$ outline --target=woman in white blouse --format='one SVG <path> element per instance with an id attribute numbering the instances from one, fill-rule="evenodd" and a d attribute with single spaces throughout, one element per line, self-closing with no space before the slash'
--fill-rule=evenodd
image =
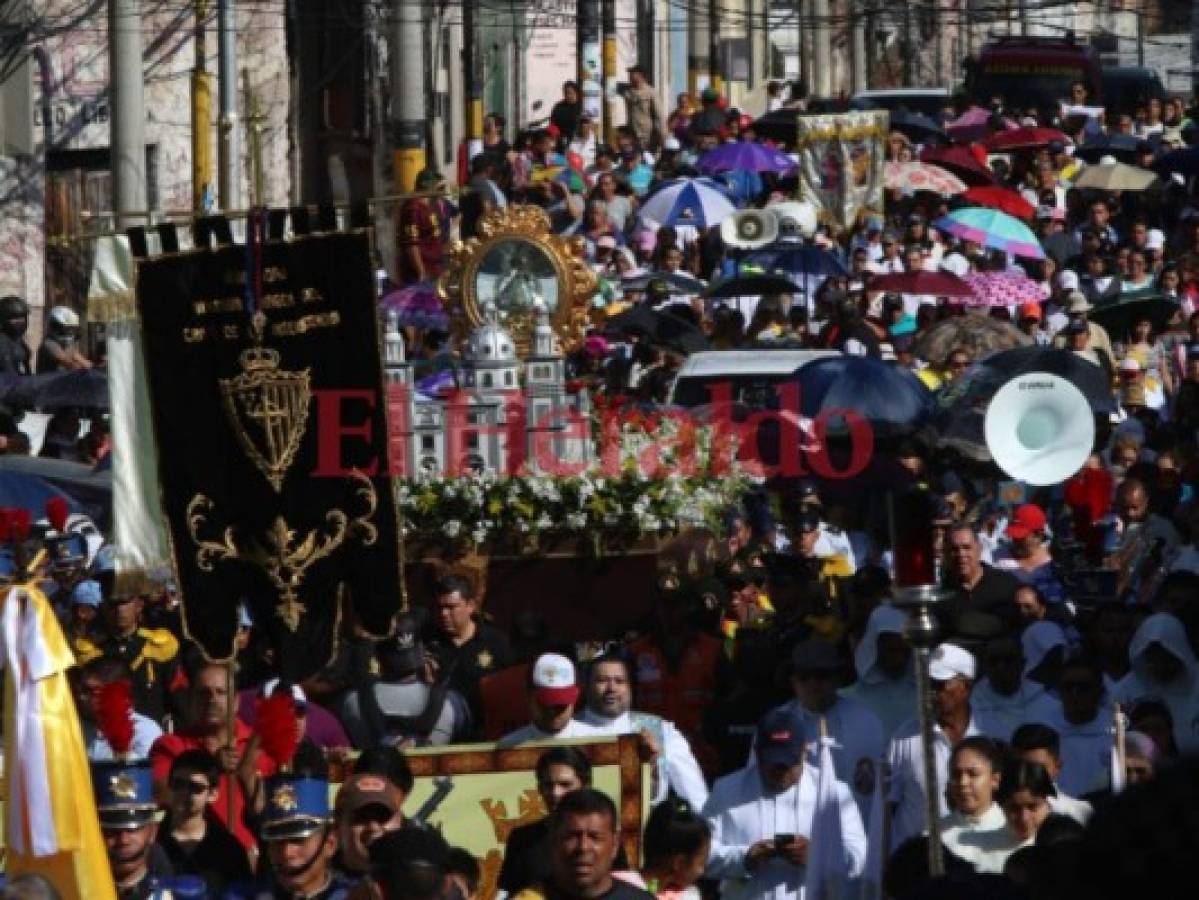
<path id="1" fill-rule="evenodd" d="M 1001 832 L 1006 824 L 1003 812 L 994 799 L 999 787 L 1005 756 L 1003 745 L 991 738 L 978 735 L 965 738 L 956 745 L 950 757 L 947 790 L 948 805 L 952 811 L 941 820 L 943 846 L 957 855 L 970 860 L 974 852 L 971 836 L 985 832 Z"/>
<path id="2" fill-rule="evenodd" d="M 971 863 L 979 873 L 1003 873 L 1006 860 L 1018 850 L 1034 843 L 1037 831 L 1051 812 L 1048 799 L 1056 796 L 1056 790 L 1047 770 L 1038 763 L 1021 760 L 1012 760 L 1004 768 L 996 798 L 1002 810 L 1005 823 L 1001 829 L 990 831 L 977 831 L 961 835 L 953 851 Z"/>

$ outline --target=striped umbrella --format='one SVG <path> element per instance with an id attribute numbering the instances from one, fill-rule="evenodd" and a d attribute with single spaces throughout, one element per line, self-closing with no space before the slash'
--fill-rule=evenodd
<path id="1" fill-rule="evenodd" d="M 960 239 L 976 242 L 986 247 L 1033 259 L 1043 259 L 1045 254 L 1034 233 L 1023 223 L 1011 216 L 999 211 L 980 207 L 972 207 L 953 211 L 933 222 L 933 226 Z"/>
<path id="2" fill-rule="evenodd" d="M 965 300 L 968 306 L 1010 306 L 1030 302 L 1038 302 L 1045 299 L 1040 285 L 1022 273 L 1014 272 L 977 272 L 967 274 L 963 279 L 973 288 L 973 298 Z"/>
<path id="3" fill-rule="evenodd" d="M 716 224 L 735 211 L 734 205 L 723 192 L 706 180 L 681 178 L 667 183 L 647 198 L 641 209 L 642 217 L 663 226 L 689 225 L 699 229 L 704 229 Z"/>

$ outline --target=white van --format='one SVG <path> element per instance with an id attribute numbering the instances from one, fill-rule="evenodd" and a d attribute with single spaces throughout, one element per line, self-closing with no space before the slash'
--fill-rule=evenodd
<path id="1" fill-rule="evenodd" d="M 671 388 L 667 404 L 685 408 L 694 408 L 710 404 L 714 400 L 710 388 L 720 383 L 731 387 L 730 401 L 751 408 L 764 408 L 773 394 L 773 386 L 787 380 L 798 367 L 820 358 L 840 355 L 838 351 L 828 350 L 754 349 L 750 350 L 707 351 L 691 354 L 683 363 Z"/>

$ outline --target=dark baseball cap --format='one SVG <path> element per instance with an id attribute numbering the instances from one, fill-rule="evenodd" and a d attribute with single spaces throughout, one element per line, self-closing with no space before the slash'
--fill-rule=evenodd
<path id="1" fill-rule="evenodd" d="M 759 722 L 755 744 L 755 751 L 760 765 L 765 768 L 780 767 L 792 768 L 802 760 L 806 739 L 806 726 L 801 716 L 788 705 L 774 709 L 766 713 Z"/>

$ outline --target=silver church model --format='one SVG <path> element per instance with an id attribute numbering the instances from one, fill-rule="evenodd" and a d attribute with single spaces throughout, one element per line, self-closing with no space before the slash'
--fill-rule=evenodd
<path id="1" fill-rule="evenodd" d="M 450 453 L 459 454 L 458 475 L 468 471 L 505 475 L 545 473 L 567 474 L 592 461 L 594 454 L 590 430 L 590 401 L 585 389 L 572 394 L 567 391 L 565 360 L 543 301 L 536 302 L 531 352 L 521 365 L 512 336 L 500 325 L 495 305 L 484 307 L 484 321 L 470 335 L 461 351 L 461 362 L 454 373 L 457 389 L 439 397 L 424 395 L 415 386 L 395 312 L 387 315 L 383 340 L 384 369 L 390 393 L 390 447 L 396 473 L 402 477 L 438 477 L 450 474 Z M 457 440 L 451 439 L 451 429 L 458 431 Z"/>

